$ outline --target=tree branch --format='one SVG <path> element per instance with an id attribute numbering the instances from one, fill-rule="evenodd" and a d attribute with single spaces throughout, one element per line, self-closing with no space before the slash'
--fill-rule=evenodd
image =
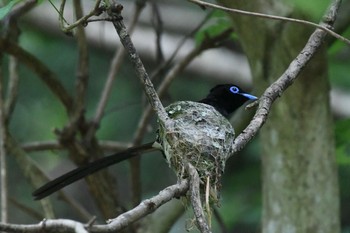
<path id="1" fill-rule="evenodd" d="M 0 223 L 0 230 L 4 232 L 15 232 L 13 233 L 28 232 L 36 233 L 45 232 L 68 232 L 83 233 L 87 233 L 89 232 L 85 229 L 83 224 L 79 222 L 71 220 L 64 219 L 48 220 L 44 219 L 43 221 L 38 224 L 24 225 L 23 223 L 22 225 L 18 224 L 6 224 Z"/>
<path id="2" fill-rule="evenodd" d="M 7 171 L 7 166 L 6 157 L 7 155 L 5 145 L 6 140 L 7 136 L 6 131 L 7 133 L 7 128 L 5 122 L 6 113 L 5 112 L 5 105 L 3 97 L 4 96 L 3 91 L 3 83 L 2 72 L 2 68 L 0 68 L 0 186 L 0 202 L 1 206 L 0 215 L 0 219 L 3 223 L 8 221 L 8 194 Z"/>
<path id="3" fill-rule="evenodd" d="M 211 233 L 211 231 L 208 223 L 205 217 L 205 216 L 200 196 L 200 180 L 199 175 L 196 169 L 192 164 L 188 163 L 187 164 L 187 168 L 189 176 L 190 182 L 189 187 L 190 185 L 190 197 L 192 206 L 196 220 L 198 228 L 199 229 L 201 233 Z M 211 210 L 206 210 L 209 211 Z"/>
<path id="4" fill-rule="evenodd" d="M 52 150 L 62 150 L 66 149 L 60 143 L 55 140 L 50 140 L 52 141 L 41 141 L 27 142 L 22 144 L 21 147 L 24 151 L 29 152 L 39 151 Z M 131 145 L 131 144 L 120 142 L 104 140 L 100 141 L 99 142 L 99 146 L 105 151 L 117 151 L 124 150 L 132 146 Z"/>
<path id="5" fill-rule="evenodd" d="M 89 75 L 89 59 L 88 48 L 85 30 L 82 25 L 77 25 L 76 31 L 75 35 L 78 47 L 78 65 L 77 69 L 76 94 L 75 99 L 74 114 L 77 119 L 83 113 L 85 106 L 85 100 L 88 83 Z M 80 0 L 74 0 L 73 2 L 76 18 L 80 18 L 83 17 L 83 11 L 82 6 Z"/>
<path id="6" fill-rule="evenodd" d="M 84 25 L 90 17 L 101 14 L 103 12 L 104 8 L 104 6 L 100 6 L 101 0 L 97 0 L 93 9 L 87 14 L 81 17 L 77 17 L 80 19 L 78 19 L 73 23 L 69 25 L 64 18 L 65 0 L 63 0 L 60 6 L 60 10 L 58 11 L 59 15 L 59 19 L 61 30 L 66 33 L 69 34 L 71 33 L 72 29 L 80 25 Z M 65 23 L 68 25 L 67 27 L 65 24 Z"/>
<path id="7" fill-rule="evenodd" d="M 189 188 L 189 184 L 188 180 L 182 180 L 177 184 L 170 186 L 159 192 L 159 194 L 149 199 L 145 200 L 133 209 L 120 215 L 117 218 L 109 220 L 107 225 L 97 225 L 85 224 L 75 221 L 62 219 L 52 220 L 44 220 L 38 224 L 31 224 L 27 225 L 23 224 L 12 224 L 0 223 L 0 231 L 17 233 L 24 232 L 30 233 L 51 232 L 72 232 L 83 233 L 87 232 L 94 233 L 105 233 L 118 231 L 128 226 L 132 223 L 153 212 L 161 206 L 175 197 L 183 196 Z"/>
<path id="8" fill-rule="evenodd" d="M 13 56 L 9 56 L 9 79 L 8 83 L 6 99 L 5 104 L 5 123 L 8 124 L 15 108 L 18 93 L 19 73 L 18 75 L 19 69 L 19 63 L 17 58 Z"/>

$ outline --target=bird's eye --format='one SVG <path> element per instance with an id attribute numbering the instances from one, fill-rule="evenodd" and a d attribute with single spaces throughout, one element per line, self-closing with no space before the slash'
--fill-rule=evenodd
<path id="1" fill-rule="evenodd" d="M 235 86 L 231 86 L 233 87 L 230 87 L 230 91 L 235 94 L 239 93 L 239 88 Z"/>

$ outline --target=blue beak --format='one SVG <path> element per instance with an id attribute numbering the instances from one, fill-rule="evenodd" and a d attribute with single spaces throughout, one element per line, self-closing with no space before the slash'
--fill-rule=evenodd
<path id="1" fill-rule="evenodd" d="M 251 100 L 257 100 L 258 98 L 258 97 L 245 93 L 239 93 L 242 95 Z"/>

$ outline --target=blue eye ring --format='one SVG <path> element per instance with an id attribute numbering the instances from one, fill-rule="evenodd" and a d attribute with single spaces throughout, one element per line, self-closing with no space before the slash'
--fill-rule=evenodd
<path id="1" fill-rule="evenodd" d="M 231 88 L 230 86 L 230 90 L 229 88 L 230 92 L 231 92 L 235 94 L 239 93 L 239 91 L 240 91 L 238 87 L 234 86 L 232 86 Z"/>

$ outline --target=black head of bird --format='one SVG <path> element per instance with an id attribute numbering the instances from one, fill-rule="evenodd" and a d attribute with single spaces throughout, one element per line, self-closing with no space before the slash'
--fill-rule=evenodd
<path id="1" fill-rule="evenodd" d="M 210 92 L 207 97 L 199 101 L 199 102 L 211 105 L 219 112 L 224 116 L 227 117 L 246 102 L 250 100 L 254 100 L 258 99 L 257 97 L 247 93 L 239 87 L 235 85 L 231 84 L 222 84 L 216 86 L 210 90 Z"/>

